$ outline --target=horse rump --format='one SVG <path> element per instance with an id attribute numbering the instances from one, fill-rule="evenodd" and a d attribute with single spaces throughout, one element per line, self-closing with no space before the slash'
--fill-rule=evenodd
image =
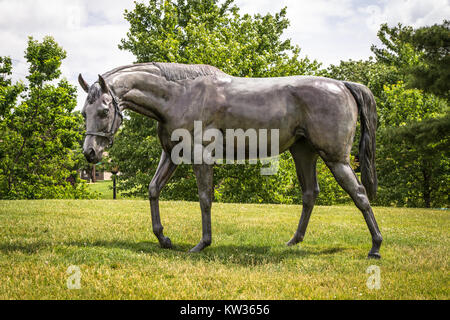
<path id="1" fill-rule="evenodd" d="M 377 117 L 376 103 L 373 94 L 366 86 L 356 83 L 343 81 L 346 87 L 351 92 L 357 103 L 360 117 L 361 129 L 361 133 L 359 145 L 359 160 L 361 168 L 361 179 L 370 200 L 375 198 L 378 186 L 375 162 L 376 139 Z"/>

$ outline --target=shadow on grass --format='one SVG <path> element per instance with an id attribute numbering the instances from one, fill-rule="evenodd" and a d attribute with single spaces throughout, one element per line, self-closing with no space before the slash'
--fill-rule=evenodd
<path id="1" fill-rule="evenodd" d="M 187 260 L 208 262 L 213 261 L 225 264 L 234 264 L 247 266 L 252 265 L 261 265 L 281 262 L 287 259 L 298 258 L 302 258 L 310 256 L 325 256 L 334 254 L 347 250 L 342 247 L 337 247 L 315 250 L 306 250 L 300 247 L 290 247 L 255 245 L 212 245 L 200 253 L 188 253 L 189 249 L 194 245 L 191 243 L 179 243 L 174 245 L 173 249 L 162 249 L 157 242 L 145 241 L 138 242 L 118 240 L 113 241 L 99 240 L 100 241 L 78 240 L 80 241 L 56 242 L 58 243 L 48 242 L 17 243 L 10 244 L 0 243 L 0 251 L 6 254 L 10 253 L 19 252 L 26 254 L 36 254 L 42 249 L 46 249 L 61 246 L 72 246 L 79 247 L 81 251 L 84 248 L 113 248 L 134 251 L 132 252 L 154 255 L 163 258 L 168 258 L 181 257 Z"/>

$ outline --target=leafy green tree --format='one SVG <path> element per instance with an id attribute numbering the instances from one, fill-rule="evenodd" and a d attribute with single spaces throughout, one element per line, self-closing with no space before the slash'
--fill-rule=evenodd
<path id="1" fill-rule="evenodd" d="M 24 85 L 21 83 L 17 83 L 13 84 L 10 77 L 12 73 L 12 61 L 10 57 L 0 57 L 0 120 L 4 120 L 5 117 L 8 116 L 11 110 L 10 106 L 15 104 L 20 94 L 24 89 Z"/>
<path id="2" fill-rule="evenodd" d="M 377 203 L 384 205 L 411 206 L 415 207 L 448 206 L 449 180 L 449 173 L 450 163 L 448 155 L 448 113 L 448 105 L 446 100 L 424 92 L 418 89 L 408 89 L 401 83 L 384 88 L 380 119 L 380 127 L 378 131 L 377 166 L 379 174 L 379 187 Z"/>
<path id="3" fill-rule="evenodd" d="M 444 130 L 435 130 L 448 113 L 448 81 L 442 80 L 449 76 L 448 63 L 444 66 L 448 58 L 448 21 L 442 24 L 416 29 L 409 26 L 398 25 L 392 28 L 385 24 L 381 25 L 378 36 L 382 43 L 381 47 L 371 46 L 376 58 L 363 61 L 342 61 L 338 66 L 330 66 L 327 70 L 328 76 L 338 79 L 358 82 L 367 85 L 374 93 L 377 103 L 378 118 L 377 147 L 377 168 L 379 180 L 378 205 L 417 206 L 448 206 L 448 199 L 442 196 L 448 191 L 448 156 L 439 146 L 445 145 L 448 137 Z M 429 129 L 430 133 L 427 140 L 412 137 L 415 132 L 425 133 Z"/>
<path id="4" fill-rule="evenodd" d="M 25 55 L 29 65 L 28 85 L 12 84 L 8 76 L 11 72 L 10 58 L 2 58 L 3 64 L 2 73 L 0 77 L 2 109 L 0 128 L 0 199 L 11 199 L 24 198 L 28 199 L 45 198 L 78 198 L 88 196 L 86 185 L 81 183 L 75 170 L 76 149 L 79 148 L 80 133 L 79 126 L 80 122 L 72 112 L 76 105 L 76 89 L 64 79 L 60 79 L 60 66 L 62 61 L 66 56 L 66 52 L 50 37 L 45 37 L 41 43 L 30 37 Z M 17 94 L 21 90 L 21 99 L 17 100 Z"/>
<path id="5" fill-rule="evenodd" d="M 136 3 L 134 10 L 125 12 L 125 17 L 130 24 L 130 30 L 119 46 L 122 50 L 130 50 L 136 57 L 138 62 L 155 61 L 213 65 L 234 76 L 253 77 L 283 76 L 300 74 L 310 75 L 319 74 L 320 64 L 307 58 L 300 58 L 300 48 L 291 44 L 290 39 L 282 40 L 281 36 L 289 23 L 286 17 L 286 8 L 273 15 L 240 15 L 238 8 L 229 0 L 220 4 L 218 0 L 169 0 L 165 1 L 149 0 L 148 4 Z M 121 174 L 119 183 L 121 190 L 129 194 L 146 196 L 148 185 L 159 161 L 160 149 L 156 133 L 156 123 L 137 114 L 130 113 L 110 152 L 112 161 L 119 164 Z M 286 189 L 293 188 L 295 173 L 290 155 L 283 155 L 279 175 L 271 177 L 260 176 L 261 165 L 219 165 L 215 171 L 216 199 L 228 202 L 292 202 L 294 198 L 286 196 Z M 196 183 L 190 166 L 181 165 L 163 192 L 161 198 L 197 200 Z M 297 187 L 295 193 L 300 193 Z M 281 173 L 290 172 L 286 175 Z"/>
<path id="6" fill-rule="evenodd" d="M 404 75 L 394 66 L 385 64 L 379 61 L 375 61 L 373 57 L 369 57 L 369 60 L 357 60 L 341 61 L 339 65 L 330 65 L 327 69 L 326 75 L 331 78 L 339 80 L 357 82 L 366 85 L 371 90 L 375 97 L 378 105 L 379 104 L 384 90 L 384 86 L 394 84 L 404 80 Z"/>
<path id="7" fill-rule="evenodd" d="M 380 98 L 380 102 L 378 110 L 379 120 L 379 127 L 396 127 L 405 126 L 410 123 L 438 117 L 443 115 L 446 111 L 448 106 L 446 101 L 431 94 L 427 94 L 418 89 L 408 89 L 403 82 L 398 82 L 400 83 L 385 86 Z"/>
<path id="8" fill-rule="evenodd" d="M 127 39 L 123 39 L 119 47 L 124 50 L 128 50 L 136 56 L 138 62 L 148 62 L 152 61 L 197 64 L 210 64 L 234 76 L 246 76 L 251 77 L 298 74 L 315 74 L 318 70 L 320 64 L 307 58 L 300 59 L 300 47 L 291 44 L 289 39 L 281 40 L 282 33 L 289 25 L 285 8 L 274 15 L 268 14 L 264 16 L 258 14 L 252 17 L 248 14 L 241 16 L 237 7 L 232 5 L 234 0 L 227 0 L 220 6 L 218 0 L 168 0 L 164 1 L 150 0 L 147 5 L 137 2 L 133 11 L 125 11 L 125 17 L 130 24 L 130 30 L 127 34 Z"/>
<path id="9" fill-rule="evenodd" d="M 378 163 L 380 186 L 378 203 L 386 205 L 392 204 L 406 206 L 448 206 L 448 198 L 441 196 L 448 193 L 448 183 L 449 167 L 448 154 L 440 147 L 448 141 L 448 131 L 435 129 L 442 124 L 448 115 L 449 82 L 450 78 L 449 55 L 450 33 L 448 20 L 442 23 L 416 29 L 399 24 L 392 28 L 382 24 L 378 35 L 383 45 L 381 48 L 371 46 L 378 62 L 395 69 L 402 75 L 404 83 L 386 85 L 379 99 L 379 122 L 381 127 L 378 133 Z M 419 135 L 429 131 L 428 139 L 419 138 Z"/>

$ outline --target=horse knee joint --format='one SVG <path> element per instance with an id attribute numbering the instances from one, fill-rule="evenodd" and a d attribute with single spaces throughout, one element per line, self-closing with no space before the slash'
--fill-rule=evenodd
<path id="1" fill-rule="evenodd" d="M 210 208 L 211 208 L 211 196 L 203 192 L 199 194 L 199 200 L 202 205 L 207 207 Z"/>
<path id="2" fill-rule="evenodd" d="M 369 201 L 366 195 L 364 194 L 358 194 L 357 196 L 358 198 L 357 205 L 359 208 L 359 209 L 364 211 L 369 210 L 371 209 Z"/>
<path id="3" fill-rule="evenodd" d="M 303 194 L 303 201 L 306 205 L 307 204 L 313 205 L 319 193 L 319 191 L 318 190 L 314 190 L 312 191 L 308 191 Z"/>
<path id="4" fill-rule="evenodd" d="M 150 200 L 154 200 L 158 198 L 159 196 L 159 191 L 157 185 L 153 183 L 150 183 L 149 188 L 149 198 Z"/>

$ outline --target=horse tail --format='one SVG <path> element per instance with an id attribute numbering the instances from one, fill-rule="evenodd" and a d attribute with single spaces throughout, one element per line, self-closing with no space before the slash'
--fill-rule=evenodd
<path id="1" fill-rule="evenodd" d="M 375 137 L 377 125 L 377 116 L 376 103 L 372 92 L 365 86 L 360 84 L 344 81 L 345 85 L 352 94 L 357 103 L 360 117 L 361 129 L 361 133 L 359 145 L 359 161 L 361 168 L 361 179 L 370 200 L 374 199 L 376 195 L 378 185 L 375 161 L 376 138 Z"/>

